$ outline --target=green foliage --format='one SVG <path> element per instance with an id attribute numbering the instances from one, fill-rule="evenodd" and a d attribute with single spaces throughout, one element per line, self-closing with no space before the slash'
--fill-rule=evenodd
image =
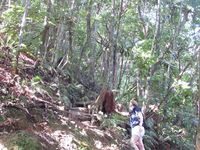
<path id="1" fill-rule="evenodd" d="M 155 134 L 156 133 L 152 132 L 146 131 L 145 133 L 144 142 L 143 140 L 144 144 L 145 150 L 150 150 L 154 149 L 154 146 L 158 144 L 157 140 L 154 138 Z"/>
<path id="2" fill-rule="evenodd" d="M 36 50 L 39 44 L 40 46 L 41 42 L 41 33 L 44 28 L 43 21 L 44 23 L 44 18 L 46 14 L 44 4 L 37 0 L 36 0 L 32 2 L 28 10 L 28 15 L 26 19 L 27 25 L 26 23 L 25 29 L 26 31 L 23 36 L 23 44 L 29 51 L 32 50 L 32 52 Z M 5 32 L 7 34 L 7 38 L 9 42 L 10 45 L 15 46 L 17 45 L 19 41 L 18 38 L 20 28 L 21 20 L 22 17 L 24 12 L 24 6 L 19 3 L 15 3 L 17 4 L 12 5 L 8 10 L 3 13 L 2 17 L 4 25 L 3 32 Z"/>
<path id="3" fill-rule="evenodd" d="M 178 96 L 174 96 L 178 99 L 173 99 L 173 101 L 171 101 L 169 106 L 168 117 L 166 121 L 161 123 L 161 126 L 159 127 L 160 131 L 159 130 L 160 139 L 162 139 L 165 141 L 172 142 L 173 144 L 171 145 L 175 145 L 177 146 L 181 149 L 186 149 L 184 150 L 190 149 L 194 149 L 193 139 L 194 139 L 196 131 L 197 124 L 198 121 L 196 117 L 194 111 L 195 113 L 194 107 L 195 106 L 191 105 L 191 101 L 190 96 L 183 101 L 181 101 L 183 98 L 180 93 L 179 98 Z M 178 108 L 176 107 L 179 106 Z"/>
<path id="4" fill-rule="evenodd" d="M 23 15 L 24 9 L 22 6 L 16 5 L 12 5 L 11 8 L 4 12 L 2 16 L 2 19 L 5 24 L 3 31 L 3 32 L 7 33 L 7 34 L 12 41 L 12 42 L 10 43 L 15 42 L 15 45 L 18 41 L 19 25 L 20 24 L 19 20 L 21 20 L 21 16 Z"/>
<path id="5" fill-rule="evenodd" d="M 41 149 L 41 147 L 38 139 L 33 137 L 31 134 L 24 132 L 20 131 L 22 132 L 18 132 L 11 140 L 11 144 L 12 143 L 18 146 L 19 150 L 28 150 L 26 149 L 33 150 L 37 150 Z"/>
<path id="6" fill-rule="evenodd" d="M 116 127 L 118 123 L 119 124 L 127 121 L 126 118 L 123 117 L 123 116 L 116 114 L 111 115 L 113 116 L 102 116 L 101 120 L 102 120 L 101 126 L 104 127 L 113 128 L 111 127 Z"/>
<path id="7" fill-rule="evenodd" d="M 152 40 L 142 40 L 144 41 L 140 41 L 140 42 L 137 46 L 133 48 L 133 52 L 135 53 L 135 61 L 137 66 L 140 70 L 142 73 L 142 75 L 147 75 L 148 71 L 148 70 L 152 64 L 154 64 L 156 59 L 152 54 L 151 48 L 152 44 Z"/>
<path id="8" fill-rule="evenodd" d="M 192 141 L 188 138 L 187 138 L 185 134 L 187 134 L 184 128 L 179 127 L 177 126 L 169 125 L 165 125 L 165 128 L 162 129 L 162 134 L 160 136 L 161 139 L 172 142 L 175 145 L 181 149 L 187 150 L 188 149 L 194 149 L 194 146 Z"/>
<path id="9" fill-rule="evenodd" d="M 35 85 L 41 82 L 42 80 L 43 79 L 39 76 L 36 76 L 32 78 L 31 84 L 34 85 Z"/>
<path id="10" fill-rule="evenodd" d="M 112 78 L 113 53 L 110 48 L 110 44 L 115 44 L 117 61 L 116 71 L 116 81 L 122 74 L 120 86 L 118 87 L 120 92 L 117 98 L 120 102 L 127 103 L 131 99 L 136 96 L 139 88 L 140 96 L 140 101 L 149 102 L 152 104 L 163 104 L 163 99 L 167 101 L 166 106 L 161 105 L 160 112 L 162 116 L 162 110 L 166 109 L 167 114 L 165 114 L 167 119 L 163 121 L 164 126 L 158 130 L 164 139 L 168 137 L 176 144 L 183 145 L 183 149 L 187 147 L 189 149 L 195 129 L 189 122 L 190 117 L 195 118 L 195 103 L 197 92 L 197 72 L 196 45 L 199 41 L 198 29 L 196 27 L 200 21 L 199 5 L 197 0 L 171 1 L 162 1 L 160 7 L 160 13 L 158 10 L 158 1 L 152 0 L 143 2 L 138 0 L 132 1 L 124 1 L 121 8 L 120 1 L 116 1 L 115 12 L 115 16 L 112 16 L 112 1 L 108 0 L 96 1 L 92 1 L 91 6 L 91 16 L 90 25 L 93 43 L 90 42 L 83 52 L 83 46 L 87 45 L 88 32 L 87 21 L 89 1 L 77 0 L 73 3 L 70 1 L 51 1 L 51 7 L 47 1 L 34 0 L 30 2 L 23 39 L 22 49 L 43 59 L 44 50 L 41 45 L 47 42 L 47 56 L 46 61 L 49 63 L 47 68 L 51 67 L 50 60 L 54 59 L 54 55 L 63 55 L 69 52 L 68 29 L 72 28 L 72 52 L 73 58 L 65 70 L 81 70 L 89 76 L 91 72 L 90 67 L 91 63 L 91 59 L 94 59 L 94 70 L 93 75 L 95 79 L 94 85 L 101 85 L 104 80 L 102 72 L 107 64 L 108 68 L 108 78 Z M 4 11 L 0 19 L 3 26 L 2 32 L 6 33 L 7 38 L 5 42 L 0 38 L 0 45 L 4 44 L 11 48 L 14 57 L 18 51 L 19 33 L 21 21 L 24 11 L 24 6 L 20 0 L 11 2 L 11 7 Z M 62 100 L 68 105 L 71 100 L 85 100 L 85 92 L 81 86 L 79 86 L 81 82 L 87 82 L 84 76 L 80 79 L 76 81 L 76 72 L 71 75 L 75 83 L 68 85 L 57 83 L 55 89 L 59 89 Z M 146 132 L 145 139 L 146 149 L 154 149 L 153 146 L 157 144 L 156 138 L 160 138 L 153 129 L 150 121 L 149 125 L 151 130 Z M 182 126 L 174 127 L 171 123 L 176 115 L 177 106 L 179 106 L 178 111 L 182 112 L 189 109 L 191 111 L 187 113 L 183 113 Z M 122 120 L 115 115 L 113 118 L 103 118 L 102 126 L 113 127 Z M 192 129 L 192 131 L 186 139 L 178 137 L 174 134 L 184 127 L 187 132 Z M 32 85 L 39 85 L 42 77 L 38 75 L 31 80 Z M 61 41 L 62 45 L 58 41 L 60 40 L 59 33 L 64 31 L 64 37 Z M 156 65 L 154 74 L 151 74 L 151 69 Z M 187 12 L 189 20 L 183 20 Z M 80 63 L 79 58 L 81 55 L 85 56 Z M 143 35 L 146 28 L 147 35 Z M 190 66 L 184 70 L 189 62 Z M 86 87 L 96 91 L 93 87 Z M 114 31 L 111 38 L 112 27 Z M 62 24 L 63 31 L 59 28 Z M 93 50 L 91 44 L 95 45 Z M 171 47 L 167 48 L 168 43 Z M 112 37 L 115 43 L 112 43 Z M 160 22 L 160 26 L 156 25 Z M 122 70 L 118 68 L 122 66 Z M 147 80 L 149 78 L 149 86 Z M 18 144 L 24 145 L 22 142 Z M 48 32 L 45 31 L 48 27 Z M 58 46 L 60 44 L 62 48 Z"/>
<path id="11" fill-rule="evenodd" d="M 5 120 L 4 116 L 1 115 L 0 118 L 0 122 L 3 122 Z"/>
<path id="12" fill-rule="evenodd" d="M 145 129 L 144 142 L 145 149 L 150 150 L 155 148 L 156 147 L 154 146 L 159 144 L 158 141 L 159 136 L 156 131 L 155 132 L 154 125 L 155 125 L 153 119 L 149 118 L 145 120 L 145 125 L 147 129 L 146 131 Z"/>

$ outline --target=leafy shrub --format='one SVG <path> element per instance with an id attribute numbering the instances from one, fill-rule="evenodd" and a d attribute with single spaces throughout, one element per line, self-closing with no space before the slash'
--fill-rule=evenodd
<path id="1" fill-rule="evenodd" d="M 25 132 L 19 132 L 11 139 L 11 143 L 13 143 L 13 144 L 18 146 L 19 150 L 37 150 L 41 149 L 40 141 L 37 138 L 33 137 L 34 136 L 30 134 Z"/>

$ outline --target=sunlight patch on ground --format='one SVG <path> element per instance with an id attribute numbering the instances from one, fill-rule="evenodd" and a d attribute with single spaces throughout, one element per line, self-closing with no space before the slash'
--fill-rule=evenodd
<path id="1" fill-rule="evenodd" d="M 49 142 L 47 143 L 53 145 L 54 143 L 53 139 L 52 139 L 50 134 L 47 132 L 46 133 L 34 132 L 34 134 L 38 135 L 38 136 L 47 142 Z"/>
<path id="2" fill-rule="evenodd" d="M 66 125 L 66 122 L 69 121 L 69 118 L 62 115 L 59 115 L 59 117 L 62 123 L 60 124 L 65 125 Z"/>
<path id="3" fill-rule="evenodd" d="M 51 134 L 55 140 L 59 143 L 59 146 L 61 150 L 72 150 L 70 149 L 74 150 L 78 148 L 77 147 L 76 144 L 73 143 L 74 139 L 74 136 L 70 134 L 68 134 L 64 131 L 58 130 L 56 131 Z"/>
<path id="4" fill-rule="evenodd" d="M 97 129 L 90 129 L 93 131 L 97 134 L 103 137 L 104 136 L 104 132 L 101 131 Z"/>
<path id="5" fill-rule="evenodd" d="M 101 141 L 95 140 L 94 142 L 97 149 L 102 149 L 103 147 L 103 145 Z"/>
<path id="6" fill-rule="evenodd" d="M 112 135 L 108 132 L 106 132 L 106 135 L 110 137 L 111 139 L 112 137 Z"/>
<path id="7" fill-rule="evenodd" d="M 111 144 L 111 146 L 107 146 L 102 149 L 106 150 L 119 150 L 119 149 L 116 144 Z"/>
<path id="8" fill-rule="evenodd" d="M 80 132 L 81 135 L 86 136 L 87 136 L 87 134 L 85 130 L 86 129 L 82 129 Z"/>
<path id="9" fill-rule="evenodd" d="M 8 150 L 4 145 L 0 143 L 0 150 Z"/>

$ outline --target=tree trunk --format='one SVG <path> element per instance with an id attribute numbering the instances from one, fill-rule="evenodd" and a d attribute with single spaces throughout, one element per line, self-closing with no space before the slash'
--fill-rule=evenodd
<path id="1" fill-rule="evenodd" d="M 81 63 L 83 56 L 84 58 L 85 52 L 88 48 L 91 48 L 91 36 L 92 32 L 91 25 L 91 20 L 92 6 L 93 0 L 89 0 L 87 8 L 87 12 L 86 23 L 86 27 L 87 35 L 86 40 L 82 48 L 81 49 L 79 61 L 79 63 Z"/>
<path id="2" fill-rule="evenodd" d="M 92 26 L 91 43 L 92 50 L 91 54 L 90 69 L 90 73 L 92 80 L 94 80 L 95 74 L 95 70 L 96 58 L 95 60 L 96 54 L 96 40 L 95 42 L 96 37 L 97 23 L 97 22 L 95 19 L 94 22 Z"/>
<path id="3" fill-rule="evenodd" d="M 28 8 L 30 4 L 30 0 L 26 0 L 25 4 L 25 8 L 23 16 L 21 22 L 20 27 L 19 38 L 19 42 L 18 49 L 16 51 L 14 57 L 15 55 L 14 62 L 14 67 L 15 73 L 18 73 L 18 62 L 19 52 L 22 46 L 23 42 L 23 36 L 26 24 L 26 19 L 28 12 Z"/>
<path id="4" fill-rule="evenodd" d="M 110 29 L 109 35 L 110 47 L 110 52 L 112 55 L 112 74 L 110 74 L 109 79 L 111 88 L 114 88 L 115 84 L 116 76 L 116 40 L 115 21 L 116 14 L 115 9 L 115 0 L 112 0 L 112 10 Z"/>
<path id="5" fill-rule="evenodd" d="M 165 87 L 165 93 L 168 93 L 171 81 L 172 80 L 171 75 L 171 67 L 172 59 L 171 57 L 170 64 L 168 64 L 168 67 L 165 79 L 165 84 L 164 89 Z M 167 118 L 167 114 L 168 104 L 168 98 L 166 98 L 162 101 L 164 101 L 164 105 L 163 112 L 165 118 Z"/>
<path id="6" fill-rule="evenodd" d="M 26 19 L 28 12 L 28 7 L 30 3 L 30 1 L 28 0 L 26 0 L 25 6 L 25 10 L 22 18 L 20 28 L 21 26 L 19 36 L 19 48 L 21 48 L 23 40 L 23 35 L 26 23 Z"/>
<path id="7" fill-rule="evenodd" d="M 118 82 L 117 89 L 120 89 L 121 84 L 124 70 L 124 55 L 125 54 L 121 53 L 121 58 L 120 56 L 121 60 L 119 60 L 120 67 L 119 76 Z"/>
<path id="8" fill-rule="evenodd" d="M 103 87 L 108 87 L 108 83 L 109 71 L 109 65 L 110 67 L 109 62 L 109 53 L 106 47 L 105 50 L 103 52 L 102 64 L 103 68 L 102 66 L 103 70 L 103 76 L 102 74 L 103 78 L 102 76 L 103 80 Z"/>
<path id="9" fill-rule="evenodd" d="M 137 69 L 136 74 L 136 90 L 137 98 L 139 99 L 141 95 L 141 91 L 140 78 L 140 73 L 139 69 Z"/>
<path id="10" fill-rule="evenodd" d="M 158 51 L 157 50 L 159 49 L 158 44 L 159 46 L 158 42 L 159 44 L 160 30 L 160 22 L 161 18 L 160 20 L 161 16 L 161 2 L 162 1 L 158 0 L 158 6 L 156 20 L 156 27 L 154 37 L 152 44 L 151 50 L 153 54 L 154 50 Z"/>
<path id="11" fill-rule="evenodd" d="M 44 29 L 42 33 L 42 43 L 40 53 L 43 54 L 43 60 L 42 58 L 43 64 L 46 60 L 46 59 L 48 48 L 50 36 L 49 34 L 50 30 L 49 23 L 49 17 L 51 13 L 51 11 L 52 5 L 51 0 L 48 0 L 47 9 L 47 16 L 45 16 L 44 21 Z"/>
<path id="12" fill-rule="evenodd" d="M 5 8 L 5 4 L 6 0 L 2 0 L 2 2 L 0 2 L 0 17 L 4 11 Z"/>
<path id="13" fill-rule="evenodd" d="M 199 89 L 198 93 L 199 97 L 198 99 L 199 103 L 198 106 L 199 104 L 198 111 L 199 123 L 197 131 L 196 142 L 196 150 L 200 150 L 200 108 L 199 110 L 200 104 L 200 45 L 198 48 L 199 55 L 198 56 L 198 67 L 199 65 L 198 69 L 199 73 L 198 86 L 198 91 Z"/>
<path id="14" fill-rule="evenodd" d="M 73 58 L 72 59 L 73 55 L 73 28 L 71 28 L 75 25 L 74 24 L 72 17 L 69 21 L 68 28 L 68 30 L 69 34 L 68 32 L 69 38 L 68 37 L 69 45 L 69 53 L 68 58 L 69 56 L 69 60 L 70 62 Z M 70 3 L 70 16 L 73 16 L 74 6 L 75 0 L 72 0 L 68 3 Z"/>
<path id="15" fill-rule="evenodd" d="M 196 143 L 196 148 L 194 149 L 199 150 L 200 150 L 200 122 L 197 129 Z M 199 104 L 200 106 L 200 102 L 199 100 Z M 200 95 L 200 94 L 199 93 L 199 95 Z M 199 117 L 199 119 L 200 119 L 200 118 Z"/>

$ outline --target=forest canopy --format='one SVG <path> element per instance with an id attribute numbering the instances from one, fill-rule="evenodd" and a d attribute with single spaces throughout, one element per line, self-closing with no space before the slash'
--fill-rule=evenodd
<path id="1" fill-rule="evenodd" d="M 116 103 L 122 104 L 127 108 L 129 102 L 132 98 L 136 98 L 138 102 L 144 109 L 150 128 L 146 132 L 144 139 L 145 149 L 157 149 L 163 143 L 168 144 L 175 149 L 193 149 L 200 150 L 200 129 L 199 125 L 200 109 L 199 91 L 200 79 L 200 2 L 196 0 L 102 0 L 48 0 L 44 1 L 36 0 L 2 0 L 0 3 L 0 73 L 0 99 L 1 103 L 14 102 L 16 101 L 23 105 L 29 103 L 33 95 L 42 99 L 40 103 L 45 99 L 45 103 L 61 104 L 67 109 L 90 101 L 94 101 L 99 94 L 102 88 L 105 87 L 113 91 Z M 6 117 L 4 115 L 0 121 L 1 122 L 5 121 Z M 155 119 L 152 113 L 156 113 L 157 117 Z M 9 81 L 4 78 L 5 76 L 9 76 Z M 52 104 L 51 108 L 56 108 Z M 11 82 L 12 77 L 14 81 Z"/>

